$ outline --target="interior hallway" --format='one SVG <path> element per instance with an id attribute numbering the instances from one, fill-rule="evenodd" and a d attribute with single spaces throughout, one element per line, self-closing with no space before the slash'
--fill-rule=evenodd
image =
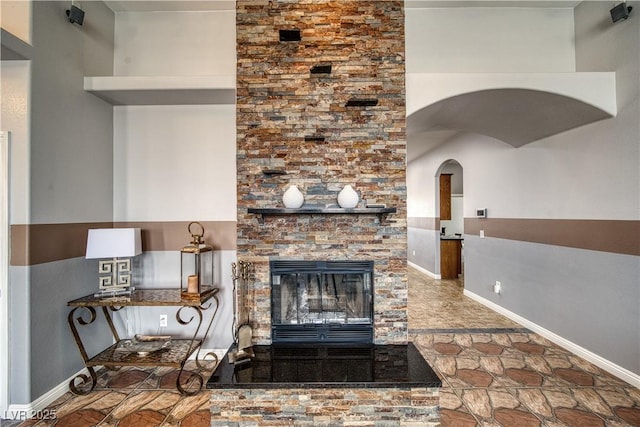
<path id="1" fill-rule="evenodd" d="M 435 280 L 409 267 L 409 336 L 443 380 L 441 395 L 442 426 L 462 427 L 469 426 L 580 426 L 640 426 L 640 390 L 606 373 L 589 363 L 464 296 L 462 282 L 458 280 Z M 175 371 L 164 368 L 154 369 L 127 368 L 120 371 L 101 371 L 101 378 L 95 391 L 86 396 L 74 396 L 68 392 L 49 408 L 56 411 L 54 420 L 30 420 L 22 423 L 2 421 L 0 426 L 159 426 L 204 427 L 210 425 L 209 392 L 204 392 L 192 397 L 182 397 L 175 390 Z"/>

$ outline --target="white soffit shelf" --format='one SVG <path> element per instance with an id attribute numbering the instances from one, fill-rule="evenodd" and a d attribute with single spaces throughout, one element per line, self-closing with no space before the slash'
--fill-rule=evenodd
<path id="1" fill-rule="evenodd" d="M 214 75 L 210 76 L 112 76 L 84 77 L 84 89 L 114 105 L 187 105 L 210 104 L 234 104 L 236 79 L 234 75 Z"/>
<path id="2" fill-rule="evenodd" d="M 1 43 L 0 60 L 27 60 L 31 59 L 32 46 L 5 30 L 0 28 L 0 37 Z"/>
<path id="3" fill-rule="evenodd" d="M 516 147 L 599 120 L 614 117 L 617 113 L 615 83 L 615 72 L 581 72 L 577 73 L 431 73 L 407 75 L 407 129 L 413 135 L 428 131 L 449 129 L 479 133 L 499 139 Z"/>

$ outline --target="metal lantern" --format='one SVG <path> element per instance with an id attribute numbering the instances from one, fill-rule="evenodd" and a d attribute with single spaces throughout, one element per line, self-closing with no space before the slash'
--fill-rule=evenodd
<path id="1" fill-rule="evenodd" d="M 213 288 L 213 248 L 203 242 L 204 228 L 199 222 L 191 222 L 188 227 L 192 240 L 190 244 L 181 249 L 181 297 L 184 299 L 200 299 L 202 294 Z M 192 227 L 197 231 L 192 232 Z"/>

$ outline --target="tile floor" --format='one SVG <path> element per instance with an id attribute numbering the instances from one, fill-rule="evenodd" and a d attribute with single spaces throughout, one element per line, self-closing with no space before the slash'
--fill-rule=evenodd
<path id="1" fill-rule="evenodd" d="M 539 426 L 573 426 L 577 427 L 598 426 L 640 426 L 640 390 L 612 376 L 593 365 L 463 295 L 463 285 L 461 280 L 434 280 L 410 267 L 409 272 L 409 336 L 444 382 L 440 397 L 442 426 L 462 427 L 471 426 L 512 426 L 516 427 Z"/>
<path id="2" fill-rule="evenodd" d="M 508 427 L 555 426 L 640 426 L 640 390 L 613 377 L 591 364 L 464 296 L 462 280 L 434 280 L 410 267 L 409 272 L 409 336 L 442 379 L 441 402 L 442 426 L 462 427 L 471 426 L 503 426 Z M 49 408 L 57 413 L 54 420 L 29 420 L 22 423 L 1 421 L 0 426 L 163 426 L 210 426 L 209 392 L 186 398 L 175 391 L 175 371 L 166 368 L 152 369 L 129 368 L 118 371 L 101 370 L 98 386 L 87 396 L 64 395 Z"/>
<path id="3" fill-rule="evenodd" d="M 100 369 L 97 373 L 98 381 L 94 391 L 84 396 L 75 396 L 69 392 L 58 399 L 42 413 L 55 416 L 40 420 L 34 419 L 21 422 L 0 421 L 0 427 L 51 426 L 79 427 L 94 426 L 142 427 L 159 426 L 202 427 L 210 425 L 210 394 L 205 391 L 192 396 L 182 396 L 176 389 L 177 370 L 170 368 L 144 368 L 128 367 L 117 370 Z M 200 370 L 192 360 L 185 365 L 187 370 L 200 372 L 206 382 L 215 366 L 214 362 Z"/>

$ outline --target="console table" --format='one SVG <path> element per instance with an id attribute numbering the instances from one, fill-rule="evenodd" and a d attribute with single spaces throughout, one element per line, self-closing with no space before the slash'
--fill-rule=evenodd
<path id="1" fill-rule="evenodd" d="M 217 295 L 219 288 L 210 288 L 200 294 L 200 299 L 189 300 L 181 299 L 180 289 L 137 289 L 130 295 L 104 298 L 91 295 L 70 301 L 66 304 L 73 308 L 68 316 L 68 322 L 90 378 L 84 374 L 79 374 L 70 381 L 69 387 L 74 394 L 83 395 L 93 390 L 98 382 L 94 367 L 103 366 L 110 368 L 118 368 L 124 366 L 144 366 L 171 367 L 180 369 L 176 382 L 177 389 L 184 395 L 194 395 L 202 389 L 205 380 L 200 374 L 184 370 L 184 366 L 190 355 L 199 350 L 210 329 L 219 307 Z M 197 317 L 197 326 L 191 338 L 172 338 L 160 349 L 150 352 L 122 351 L 131 340 L 121 340 L 113 322 L 112 313 L 129 306 L 177 306 L 176 319 L 180 325 L 190 325 Z M 115 343 L 93 357 L 89 357 L 78 331 L 78 325 L 84 326 L 92 324 L 97 318 L 96 307 L 100 307 L 113 336 Z M 212 298 L 215 302 L 215 308 L 203 334 L 200 330 L 203 325 L 203 312 L 210 309 L 212 305 Z M 203 356 L 203 358 L 212 357 L 218 362 L 217 356 L 212 352 Z M 196 363 L 199 368 L 203 367 L 196 352 Z M 83 387 L 90 381 L 90 388 Z M 181 382 L 184 373 L 187 377 Z M 193 313 L 187 318 L 188 311 Z M 88 319 L 82 316 L 88 314 Z M 186 389 L 182 384 L 187 384 Z"/>

